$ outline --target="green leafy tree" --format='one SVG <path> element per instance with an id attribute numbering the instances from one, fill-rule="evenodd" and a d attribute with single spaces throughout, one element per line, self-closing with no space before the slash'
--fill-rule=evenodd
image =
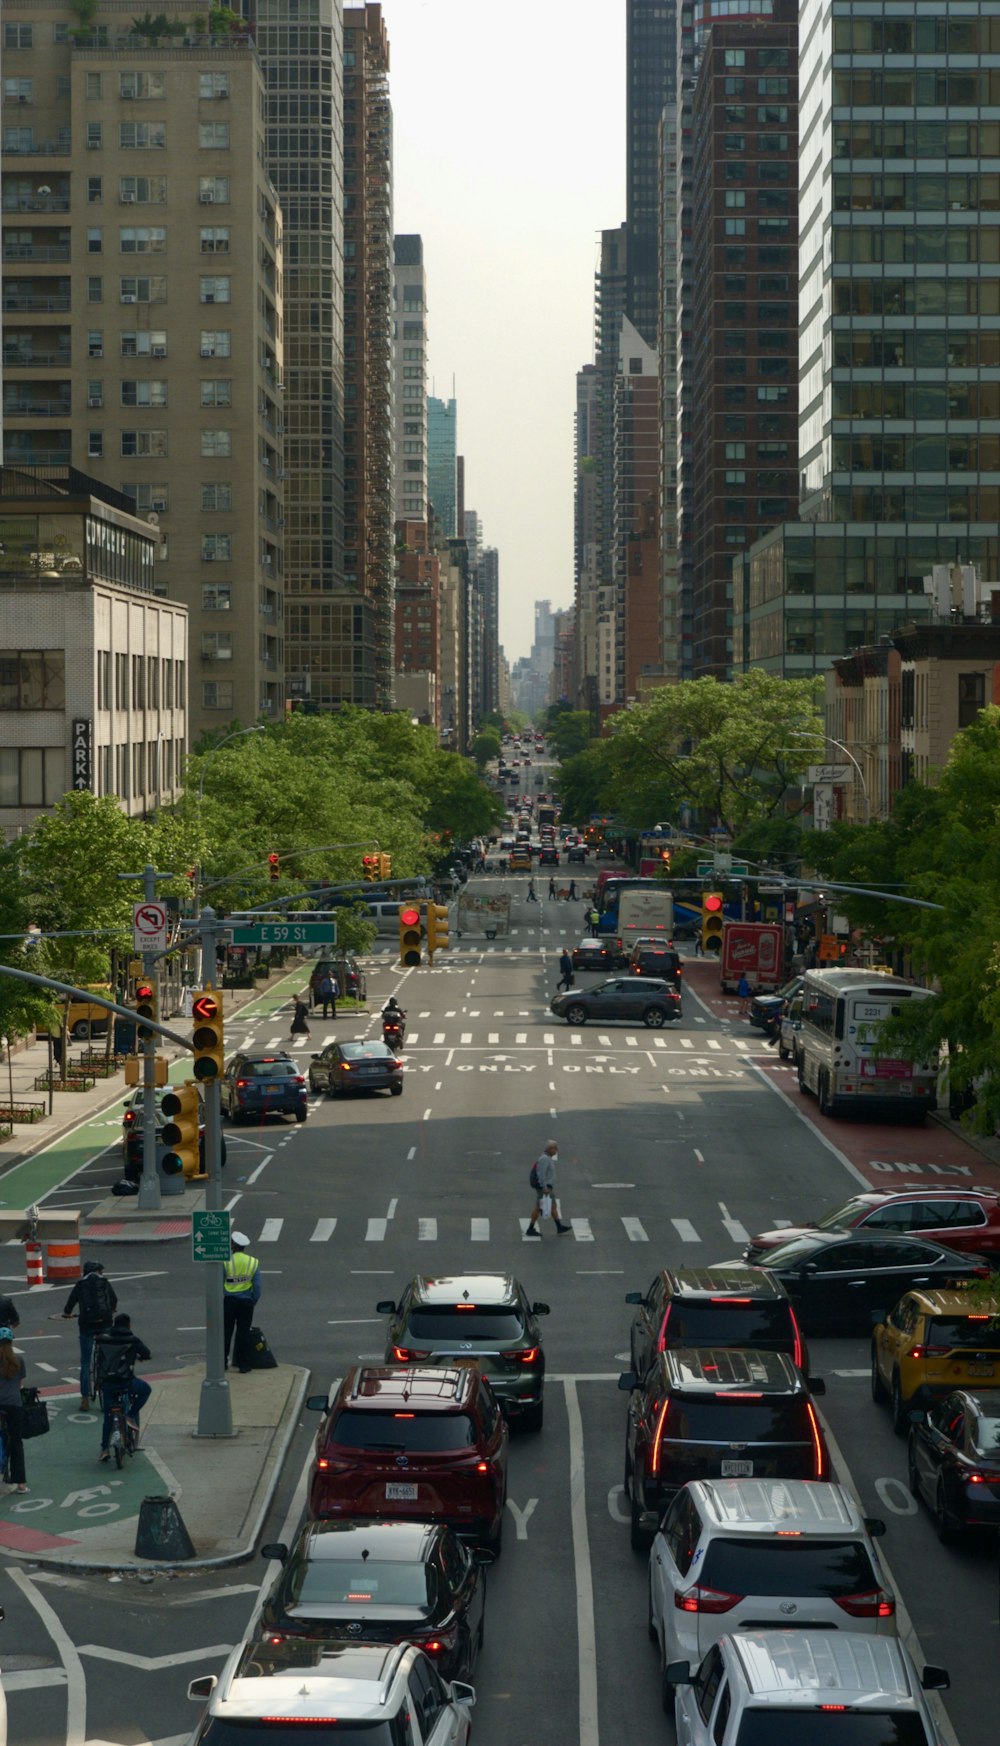
<path id="1" fill-rule="evenodd" d="M 484 769 L 486 764 L 498 757 L 501 749 L 501 735 L 494 729 L 482 728 L 473 740 L 471 750 L 474 761 L 480 770 Z"/>
<path id="2" fill-rule="evenodd" d="M 547 739 L 561 761 L 576 756 L 585 749 L 591 740 L 591 717 L 587 711 L 558 710 L 554 705 L 546 731 Z"/>

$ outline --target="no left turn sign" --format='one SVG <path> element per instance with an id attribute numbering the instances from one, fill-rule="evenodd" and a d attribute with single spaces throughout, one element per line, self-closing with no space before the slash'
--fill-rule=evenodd
<path id="1" fill-rule="evenodd" d="M 135 951 L 157 951 L 165 949 L 167 944 L 167 912 L 165 904 L 154 900 L 148 900 L 135 903 L 133 916 L 134 946 Z"/>

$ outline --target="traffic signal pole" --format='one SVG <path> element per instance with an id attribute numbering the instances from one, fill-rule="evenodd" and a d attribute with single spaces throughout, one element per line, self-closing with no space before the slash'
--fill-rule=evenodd
<path id="1" fill-rule="evenodd" d="M 201 1389 L 196 1436 L 217 1438 L 233 1436 L 232 1407 L 224 1360 L 224 1314 L 223 1263 L 205 1262 L 206 1325 L 205 1375 Z M 205 1211 L 222 1211 L 221 1104 L 220 1082 L 218 1076 L 203 1080 L 205 1129 Z M 221 929 L 215 910 L 210 906 L 204 906 L 198 924 L 201 941 L 201 976 L 203 989 L 214 989 L 217 970 L 217 950 Z"/>
<path id="2" fill-rule="evenodd" d="M 162 1192 L 169 1195 L 183 1193 L 183 1179 L 162 1178 L 158 1167 L 156 1133 L 156 1031 L 147 1030 L 143 1043 L 143 1075 L 142 1168 L 139 1181 L 138 1208 L 144 1211 L 160 1210 Z M 172 878 L 170 874 L 157 874 L 152 865 L 148 864 L 141 875 L 120 875 L 127 879 L 141 877 L 144 885 L 144 899 L 148 902 L 155 901 L 157 879 Z M 142 955 L 143 975 L 155 990 L 158 953 L 145 950 Z M 158 1002 L 153 996 L 154 1018 L 159 1016 Z"/>

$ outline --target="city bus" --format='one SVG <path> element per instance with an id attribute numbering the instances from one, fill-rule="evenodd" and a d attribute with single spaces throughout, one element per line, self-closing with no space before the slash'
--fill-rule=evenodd
<path id="1" fill-rule="evenodd" d="M 905 1002 L 935 998 L 932 992 L 893 977 L 859 969 L 812 969 L 803 975 L 801 1026 L 797 1039 L 799 1090 L 817 1095 L 822 1115 L 839 1115 L 856 1108 L 921 1120 L 936 1108 L 937 1062 L 875 1055 L 878 1031 L 887 1018 L 898 1014 Z"/>

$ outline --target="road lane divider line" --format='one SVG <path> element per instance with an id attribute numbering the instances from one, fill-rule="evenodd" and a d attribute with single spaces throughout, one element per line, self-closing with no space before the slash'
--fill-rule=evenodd
<path id="1" fill-rule="evenodd" d="M 273 1152 L 266 1155 L 260 1162 L 246 1180 L 248 1186 L 253 1185 L 264 1170 L 269 1162 L 273 1159 Z"/>
<path id="2" fill-rule="evenodd" d="M 770 1073 L 753 1058 L 747 1058 L 746 1064 L 749 1069 L 757 1074 L 766 1086 L 770 1088 L 831 1154 L 864 1190 L 871 1191 L 872 1184 L 840 1149 L 780 1087 Z M 775 1224 L 780 1225 L 781 1221 L 776 1220 Z"/>
<path id="3" fill-rule="evenodd" d="M 21 1591 L 28 1604 L 32 1606 L 53 1643 L 66 1674 L 66 1705 L 65 1746 L 84 1746 L 86 1739 L 86 1721 L 87 1695 L 86 1678 L 78 1651 L 55 1611 L 40 1593 L 28 1573 L 12 1565 L 7 1568 L 7 1576 Z"/>
<path id="4" fill-rule="evenodd" d="M 599 1746 L 596 1627 L 586 1494 L 583 1428 L 577 1389 L 577 1379 L 565 1376 L 562 1380 L 565 1391 L 569 1433 L 571 1526 L 576 1594 L 578 1657 L 578 1746 Z"/>
<path id="5" fill-rule="evenodd" d="M 490 1241 L 490 1221 L 488 1217 L 471 1217 L 471 1226 L 470 1237 L 472 1241 Z"/>

